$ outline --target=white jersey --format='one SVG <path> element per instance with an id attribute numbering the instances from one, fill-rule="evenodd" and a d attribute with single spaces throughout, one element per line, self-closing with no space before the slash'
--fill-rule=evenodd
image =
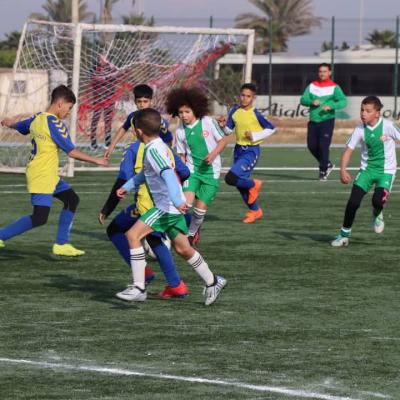
<path id="1" fill-rule="evenodd" d="M 207 177 L 218 179 L 221 171 L 221 158 L 219 154 L 210 166 L 205 161 L 205 157 L 216 148 L 218 142 L 224 137 L 224 133 L 218 125 L 216 121 L 209 116 L 205 116 L 191 125 L 185 125 L 181 124 L 176 131 L 177 154 L 186 154 L 186 164 L 192 174 L 194 173 Z"/>
<path id="2" fill-rule="evenodd" d="M 158 138 L 153 140 L 145 145 L 143 164 L 143 169 L 148 189 L 156 208 L 162 211 L 173 214 L 180 214 L 179 210 L 174 206 L 170 198 L 167 185 L 161 176 L 162 172 L 168 169 L 174 170 L 175 164 L 172 152 L 167 145 L 163 142 L 161 138 Z M 180 185 L 180 187 L 182 202 L 186 201 Z"/>
<path id="3" fill-rule="evenodd" d="M 398 127 L 391 121 L 386 119 L 380 118 L 376 125 L 372 127 L 367 125 L 361 124 L 356 127 L 347 143 L 348 147 L 354 150 L 359 143 L 361 143 L 361 170 L 369 169 L 392 174 L 396 173 L 397 164 L 396 153 L 396 148 L 395 141 L 400 140 L 400 132 Z"/>

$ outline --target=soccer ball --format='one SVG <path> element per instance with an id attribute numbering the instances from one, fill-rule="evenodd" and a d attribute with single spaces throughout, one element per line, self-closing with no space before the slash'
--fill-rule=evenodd
<path id="1" fill-rule="evenodd" d="M 150 259 L 157 260 L 157 258 L 146 239 L 147 238 L 144 238 L 142 243 L 145 253 Z M 167 248 L 170 249 L 171 249 L 171 241 L 167 235 L 166 237 L 162 237 L 162 241 Z"/>

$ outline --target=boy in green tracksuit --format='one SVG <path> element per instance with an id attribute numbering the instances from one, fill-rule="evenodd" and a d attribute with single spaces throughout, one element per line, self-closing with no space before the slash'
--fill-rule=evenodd
<path id="1" fill-rule="evenodd" d="M 342 156 L 340 174 L 342 183 L 347 184 L 351 182 L 351 177 L 347 170 L 348 163 L 357 144 L 361 143 L 361 168 L 355 179 L 350 197 L 347 204 L 342 228 L 339 235 L 330 243 L 334 247 L 348 246 L 352 225 L 357 211 L 363 198 L 374 185 L 374 193 L 372 198 L 373 214 L 373 228 L 376 233 L 382 233 L 384 229 L 383 208 L 388 198 L 395 176 L 397 166 L 395 141 L 400 140 L 400 130 L 392 121 L 381 118 L 380 111 L 383 107 L 379 99 L 373 95 L 363 99 L 361 106 L 361 116 L 362 124 L 358 125 L 347 143 L 347 147 Z"/>
<path id="2" fill-rule="evenodd" d="M 319 163 L 319 180 L 326 181 L 329 174 L 334 166 L 329 159 L 329 150 L 333 133 L 335 121 L 335 110 L 343 108 L 347 106 L 347 100 L 342 90 L 336 83 L 331 80 L 331 70 L 330 65 L 326 63 L 319 64 L 318 73 L 319 79 L 310 83 L 305 90 L 299 102 L 304 106 L 310 107 L 310 120 L 308 124 L 307 139 L 307 145 L 312 155 L 316 158 Z"/>

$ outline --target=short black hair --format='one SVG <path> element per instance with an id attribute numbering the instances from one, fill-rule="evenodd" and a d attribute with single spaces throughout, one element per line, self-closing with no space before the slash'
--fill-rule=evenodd
<path id="1" fill-rule="evenodd" d="M 187 88 L 182 87 L 174 89 L 167 95 L 166 102 L 166 108 L 168 113 L 175 117 L 179 115 L 179 109 L 184 106 L 189 107 L 193 112 L 196 118 L 202 118 L 209 113 L 209 101 L 206 95 L 202 89 L 197 87 Z"/>
<path id="2" fill-rule="evenodd" d="M 135 99 L 140 98 L 145 98 L 152 99 L 153 95 L 153 89 L 149 86 L 145 84 L 141 84 L 134 87 L 133 92 Z"/>
<path id="3" fill-rule="evenodd" d="M 318 71 L 321 67 L 325 67 L 329 69 L 330 72 L 331 70 L 331 65 L 327 63 L 324 62 L 324 63 L 319 64 L 318 67 Z"/>
<path id="4" fill-rule="evenodd" d="M 367 96 L 362 100 L 361 105 L 363 105 L 372 104 L 377 111 L 380 111 L 383 107 L 383 105 L 380 100 L 377 96 Z"/>
<path id="5" fill-rule="evenodd" d="M 151 108 L 148 108 L 137 111 L 135 115 L 135 128 L 141 130 L 145 135 L 150 136 L 159 136 L 160 129 L 161 123 L 161 117 L 160 113 L 156 110 Z"/>
<path id="6" fill-rule="evenodd" d="M 60 85 L 53 90 L 51 94 L 51 104 L 53 104 L 59 99 L 64 99 L 66 102 L 74 104 L 76 103 L 76 97 L 72 90 L 68 88 L 68 87 L 64 85 Z"/>
<path id="7" fill-rule="evenodd" d="M 256 94 L 257 90 L 257 88 L 255 84 L 251 83 L 245 83 L 241 86 L 240 91 L 241 91 L 245 89 L 247 89 L 251 91 L 255 94 Z"/>

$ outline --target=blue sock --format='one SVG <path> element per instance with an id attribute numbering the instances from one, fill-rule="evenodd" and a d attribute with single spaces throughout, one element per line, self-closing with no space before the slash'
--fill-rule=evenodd
<path id="1" fill-rule="evenodd" d="M 0 230 L 0 240 L 7 240 L 13 237 L 21 234 L 33 228 L 31 216 L 23 216 L 18 220 L 12 223 L 1 229 Z"/>
<path id="2" fill-rule="evenodd" d="M 238 178 L 236 185 L 236 186 L 239 190 L 242 189 L 246 189 L 248 190 L 255 186 L 254 180 L 250 179 L 242 178 Z"/>
<path id="3" fill-rule="evenodd" d="M 119 233 L 114 233 L 111 238 L 111 240 L 114 245 L 118 251 L 129 267 L 131 267 L 130 258 L 130 253 L 129 244 L 125 234 L 121 232 L 117 232 Z"/>
<path id="4" fill-rule="evenodd" d="M 259 205 L 255 201 L 254 203 L 250 205 L 247 201 L 248 201 L 248 196 L 249 194 L 247 189 L 239 189 L 238 187 L 239 192 L 240 192 L 243 199 L 248 208 L 253 211 L 257 211 L 259 209 Z"/>
<path id="5" fill-rule="evenodd" d="M 75 213 L 70 211 L 66 209 L 62 209 L 59 219 L 58 230 L 56 239 L 56 243 L 60 245 L 61 245 L 65 244 L 69 242 L 69 237 L 70 231 L 72 227 L 73 219 L 75 215 Z"/>
<path id="6" fill-rule="evenodd" d="M 160 265 L 162 271 L 169 286 L 173 288 L 179 286 L 181 280 L 176 268 L 171 252 L 163 243 L 152 248 L 152 249 L 156 256 Z"/>
<path id="7" fill-rule="evenodd" d="M 191 223 L 192 218 L 192 214 L 188 213 L 187 212 L 184 216 L 186 221 L 187 226 L 189 227 Z"/>

